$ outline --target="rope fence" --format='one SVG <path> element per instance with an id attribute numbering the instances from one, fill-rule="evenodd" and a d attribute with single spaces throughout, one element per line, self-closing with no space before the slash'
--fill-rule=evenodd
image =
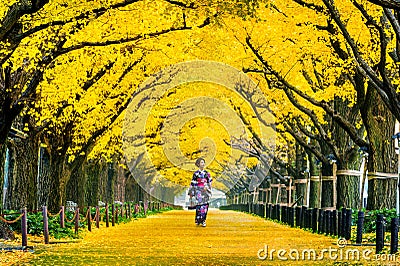
<path id="1" fill-rule="evenodd" d="M 136 203 L 129 202 L 125 203 L 110 204 L 106 203 L 104 207 L 96 206 L 95 207 L 88 206 L 84 212 L 80 213 L 80 208 L 76 206 L 71 219 L 70 219 L 72 211 L 65 212 L 66 206 L 61 206 L 59 212 L 52 214 L 47 208 L 47 206 L 43 206 L 41 210 L 42 216 L 44 243 L 49 245 L 49 218 L 53 218 L 59 216 L 59 224 L 60 228 L 65 228 L 65 222 L 72 226 L 73 223 L 75 235 L 79 233 L 79 228 L 86 225 L 89 232 L 92 231 L 92 223 L 95 223 L 96 228 L 100 228 L 100 221 L 105 222 L 105 226 L 109 228 L 110 218 L 112 227 L 119 223 L 119 219 L 123 219 L 130 220 L 141 213 L 145 215 L 149 211 L 158 211 L 167 207 L 177 208 L 177 206 L 161 202 L 142 202 Z M 10 225 L 15 223 L 21 220 L 22 247 L 27 247 L 28 233 L 28 217 L 29 215 L 26 208 L 22 208 L 20 212 L 17 212 L 0 215 L 0 221 Z M 5 216 L 15 215 L 19 213 L 19 216 L 12 220 L 7 220 Z M 40 212 L 38 210 L 34 210 L 32 214 Z M 100 210 L 105 210 L 103 215 Z M 94 208 L 94 213 L 92 216 L 92 210 Z M 132 205 L 133 206 L 133 212 L 132 213 Z"/>
<path id="2" fill-rule="evenodd" d="M 10 221 L 8 220 L 7 220 L 1 216 L 0 215 L 0 220 L 5 223 L 10 224 L 14 223 L 20 220 L 24 214 L 24 213 L 20 214 L 16 219 Z"/>

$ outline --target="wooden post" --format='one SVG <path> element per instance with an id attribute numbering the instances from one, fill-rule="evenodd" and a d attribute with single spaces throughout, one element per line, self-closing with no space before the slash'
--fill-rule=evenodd
<path id="1" fill-rule="evenodd" d="M 342 232 L 343 228 L 342 221 L 343 218 L 342 217 L 343 213 L 342 215 L 342 211 L 338 211 L 337 214 L 338 218 L 337 219 L 337 235 L 338 237 L 342 237 L 343 236 Z"/>
<path id="2" fill-rule="evenodd" d="M 310 201 L 311 185 L 311 174 L 308 170 L 307 174 L 306 183 L 306 206 L 309 207 L 310 207 Z M 307 161 L 307 164 L 309 164 L 309 161 Z"/>
<path id="3" fill-rule="evenodd" d="M 364 219 L 365 217 L 364 212 L 360 211 L 358 211 L 357 229 L 356 242 L 357 244 L 361 244 L 362 242 L 362 235 L 364 223 Z"/>
<path id="4" fill-rule="evenodd" d="M 44 241 L 45 244 L 49 244 L 49 238 L 48 223 L 47 208 L 46 206 L 42 206 L 43 225 L 43 229 Z"/>
<path id="5" fill-rule="evenodd" d="M 25 247 L 27 246 L 27 211 L 26 207 L 22 209 L 21 212 L 23 215 L 21 221 L 22 241 L 22 246 Z"/>
<path id="6" fill-rule="evenodd" d="M 278 187 L 277 192 L 275 204 L 279 204 L 278 201 L 280 194 L 281 186 L 279 185 L 281 185 L 279 180 L 278 185 Z"/>
<path id="7" fill-rule="evenodd" d="M 306 215 L 307 207 L 305 206 L 301 206 L 302 211 L 301 212 L 300 228 L 306 228 L 305 223 L 306 225 Z"/>
<path id="8" fill-rule="evenodd" d="M 311 227 L 313 232 L 316 233 L 318 230 L 317 223 L 318 225 L 318 208 L 313 208 L 312 213 L 312 220 L 311 225 L 312 223 Z"/>
<path id="9" fill-rule="evenodd" d="M 289 208 L 291 204 L 292 192 L 292 181 L 293 181 L 292 177 L 289 177 L 289 191 L 288 206 Z"/>
<path id="10" fill-rule="evenodd" d="M 350 240 L 351 236 L 351 231 L 352 215 L 352 209 L 347 209 L 346 214 L 346 229 L 345 236 L 344 236 L 346 240 Z"/>
<path id="11" fill-rule="evenodd" d="M 319 234 L 323 233 L 323 211 L 322 209 L 318 209 L 318 228 L 317 226 L 318 233 L 321 233 Z"/>
<path id="12" fill-rule="evenodd" d="M 320 165 L 319 170 L 319 190 L 318 203 L 318 207 L 321 208 L 322 208 L 322 168 Z"/>
<path id="13" fill-rule="evenodd" d="M 118 219 L 119 211 L 118 204 L 115 209 L 115 221 L 118 225 Z"/>
<path id="14" fill-rule="evenodd" d="M 338 224 L 337 211 L 335 208 L 332 212 L 333 220 L 332 218 L 333 228 L 333 235 L 336 236 L 338 235 Z"/>
<path id="15" fill-rule="evenodd" d="M 333 207 L 336 208 L 337 206 L 337 189 L 336 185 L 337 181 L 337 165 L 335 161 L 333 164 Z"/>
<path id="16" fill-rule="evenodd" d="M 106 209 L 105 208 L 106 223 L 106 227 L 109 227 L 109 207 L 107 202 L 105 207 Z"/>
<path id="17" fill-rule="evenodd" d="M 359 211 L 361 211 L 363 207 L 364 191 L 365 183 L 367 178 L 368 162 L 368 156 L 364 155 L 363 157 L 363 161 L 364 165 L 362 175 L 362 181 L 360 197 L 359 207 Z"/>
<path id="18" fill-rule="evenodd" d="M 268 190 L 269 195 L 268 196 L 268 203 L 272 203 L 272 188 L 271 186 Z"/>
<path id="19" fill-rule="evenodd" d="M 115 205 L 113 202 L 112 207 L 112 226 L 115 226 Z"/>
<path id="20" fill-rule="evenodd" d="M 325 227 L 324 231 L 325 235 L 329 235 L 331 226 L 330 225 L 331 220 L 330 217 L 331 217 L 330 212 L 332 211 L 328 210 L 325 210 L 324 213 Z"/>
<path id="21" fill-rule="evenodd" d="M 394 254 L 397 253 L 398 249 L 398 240 L 399 222 L 399 218 L 395 217 L 396 218 L 392 218 L 391 223 L 391 241 L 390 250 L 390 254 Z"/>
<path id="22" fill-rule="evenodd" d="M 75 216 L 75 234 L 78 234 L 79 226 L 79 207 L 77 207 L 75 213 L 76 213 Z"/>
<path id="23" fill-rule="evenodd" d="M 378 254 L 383 250 L 384 244 L 384 218 L 382 214 L 378 214 L 377 216 L 376 227 L 376 254 Z"/>
<path id="24" fill-rule="evenodd" d="M 96 227 L 99 228 L 100 216 L 100 211 L 99 206 L 96 206 Z"/>
<path id="25" fill-rule="evenodd" d="M 347 210 L 346 208 L 342 208 L 341 227 L 341 236 L 344 237 L 346 236 L 346 234 L 347 228 L 346 230 L 347 222 L 346 224 L 347 218 Z"/>
<path id="26" fill-rule="evenodd" d="M 61 208 L 60 215 L 60 226 L 61 228 L 65 228 L 65 207 L 63 206 L 59 207 Z"/>
<path id="27" fill-rule="evenodd" d="M 290 226 L 293 227 L 295 226 L 295 222 L 294 217 L 295 211 L 294 207 L 289 207 L 289 216 Z"/>
<path id="28" fill-rule="evenodd" d="M 88 231 L 92 232 L 90 231 L 92 231 L 91 228 L 91 219 L 92 221 L 91 216 L 91 206 L 88 206 L 87 215 Z"/>
<path id="29" fill-rule="evenodd" d="M 132 216 L 131 213 L 131 205 L 129 201 L 128 204 L 128 213 L 129 213 L 128 217 L 130 220 Z"/>

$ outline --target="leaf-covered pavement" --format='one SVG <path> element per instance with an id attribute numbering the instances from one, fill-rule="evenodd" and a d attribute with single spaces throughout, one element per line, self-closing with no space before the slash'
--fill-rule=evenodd
<path id="1" fill-rule="evenodd" d="M 194 224 L 194 211 L 176 210 L 167 212 L 108 228 L 94 229 L 92 233 L 88 233 L 81 242 L 75 243 L 51 245 L 37 249 L 32 260 L 24 264 L 20 262 L 18 265 L 158 265 L 329 265 L 327 264 L 342 265 L 362 264 L 357 260 L 344 261 L 339 259 L 331 260 L 326 253 L 323 261 L 307 260 L 293 260 L 288 257 L 288 253 L 283 255 L 289 260 L 285 261 L 277 258 L 277 252 L 273 253 L 274 260 L 267 259 L 263 260 L 259 259 L 257 255 L 258 251 L 268 245 L 269 251 L 283 249 L 288 252 L 292 249 L 298 249 L 301 258 L 301 250 L 313 248 L 318 252 L 317 257 L 322 249 L 337 248 L 336 240 L 330 237 L 315 234 L 299 229 L 295 229 L 243 213 L 210 209 L 206 228 L 199 227 Z M 368 264 L 363 260 L 362 265 Z"/>

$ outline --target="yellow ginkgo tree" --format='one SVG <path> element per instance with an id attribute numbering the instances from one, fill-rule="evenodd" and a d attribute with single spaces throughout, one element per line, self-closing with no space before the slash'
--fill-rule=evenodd
<path id="1" fill-rule="evenodd" d="M 24 179 L 30 191 L 40 187 L 49 189 L 39 193 L 43 195 L 40 205 L 46 203 L 54 210 L 66 200 L 65 189 L 73 171 L 81 169 L 82 164 L 99 138 L 110 128 L 119 128 L 114 126 L 140 81 L 145 77 L 170 64 L 188 59 L 185 53 L 177 53 L 168 58 L 156 55 L 166 54 L 167 48 L 180 46 L 184 43 L 186 51 L 197 41 L 184 34 L 169 38 L 161 47 L 158 42 L 162 37 L 182 32 L 206 28 L 212 24 L 218 24 L 219 16 L 227 15 L 244 17 L 253 15 L 259 1 L 131 1 L 62 1 L 13 1 L 0 4 L 0 59 L 1 71 L 0 86 L 2 91 L 0 141 L 4 152 L 4 144 L 11 126 L 18 116 L 23 117 L 24 122 L 18 121 L 17 126 L 22 130 L 29 131 L 26 145 L 32 145 L 30 157 L 34 166 L 39 140 L 47 156 L 45 178 L 37 179 L 44 184 L 37 184 L 36 171 L 22 171 L 24 166 L 16 165 L 20 177 L 14 177 L 14 184 L 19 184 Z M 39 204 L 31 198 L 36 194 L 15 188 L 9 191 L 10 198 L 23 198 L 24 200 L 15 200 L 13 207 L 29 204 L 33 209 Z M 25 152 L 22 148 L 19 154 L 15 153 L 17 159 Z"/>

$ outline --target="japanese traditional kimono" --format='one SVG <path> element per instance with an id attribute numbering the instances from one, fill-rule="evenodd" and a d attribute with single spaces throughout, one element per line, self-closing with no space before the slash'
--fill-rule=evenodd
<path id="1" fill-rule="evenodd" d="M 208 210 L 209 201 L 211 197 L 211 185 L 212 179 L 209 173 L 205 170 L 197 170 L 193 175 L 193 176 L 189 190 L 189 195 L 191 199 L 191 206 L 196 209 L 195 223 L 200 224 L 205 222 Z"/>

